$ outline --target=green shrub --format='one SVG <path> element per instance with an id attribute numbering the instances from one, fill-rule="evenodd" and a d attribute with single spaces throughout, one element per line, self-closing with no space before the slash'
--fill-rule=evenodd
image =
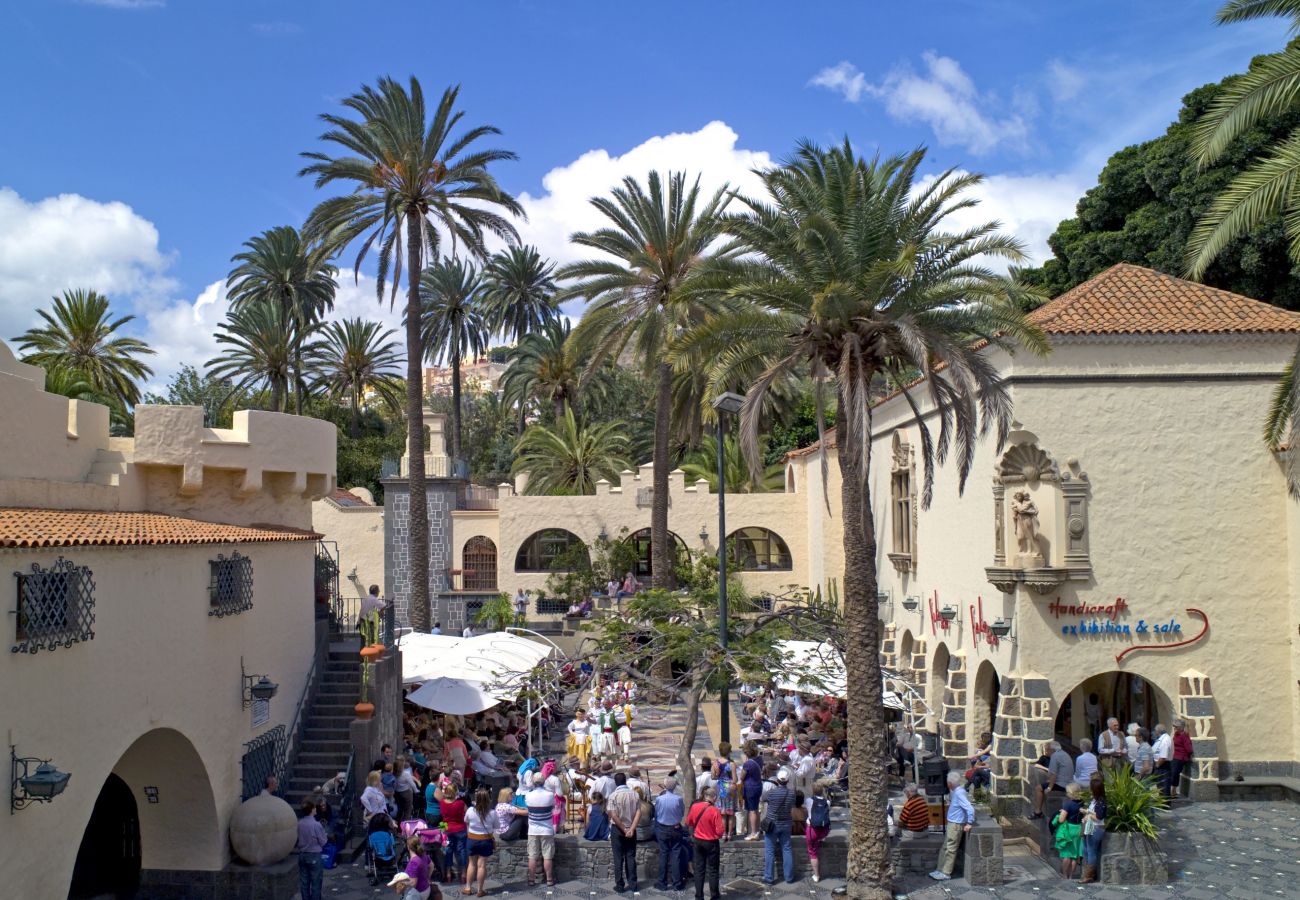
<path id="1" fill-rule="evenodd" d="M 1138 777 L 1126 766 L 1120 765 L 1104 770 L 1104 782 L 1106 794 L 1107 815 L 1105 825 L 1107 831 L 1119 833 L 1140 833 L 1153 840 L 1158 836 L 1154 820 L 1154 811 L 1167 808 L 1168 802 L 1159 789 L 1155 777 Z"/>

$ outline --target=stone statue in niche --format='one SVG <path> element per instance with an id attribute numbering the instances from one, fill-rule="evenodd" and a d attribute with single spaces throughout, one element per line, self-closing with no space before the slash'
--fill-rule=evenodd
<path id="1" fill-rule="evenodd" d="M 1038 509 L 1027 491 L 1018 491 L 1013 496 L 1012 508 L 1013 526 L 1017 540 L 1019 556 L 1017 560 L 1021 568 L 1038 568 L 1043 566 L 1045 561 L 1040 549 L 1039 539 L 1040 529 Z"/>

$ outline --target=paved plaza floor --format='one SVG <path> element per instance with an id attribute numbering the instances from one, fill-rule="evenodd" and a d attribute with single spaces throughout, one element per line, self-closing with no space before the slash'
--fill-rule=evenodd
<path id="1" fill-rule="evenodd" d="M 1300 803 L 1246 801 L 1238 802 L 1183 804 L 1163 815 L 1161 845 L 1169 859 L 1170 880 L 1167 885 L 1144 887 L 1083 886 L 1062 881 L 1054 870 L 1022 848 L 1012 844 L 1006 850 L 1007 883 L 998 888 L 974 888 L 959 878 L 939 884 L 923 876 L 912 876 L 896 884 L 896 895 L 914 900 L 970 900 L 993 897 L 1008 900 L 1057 900 L 1085 897 L 1109 900 L 1202 900 L 1300 897 Z M 636 762 L 648 768 L 655 782 L 670 769 L 683 724 L 679 709 L 645 708 Z M 754 877 L 722 885 L 727 900 L 829 898 L 844 880 L 828 878 L 815 885 L 806 875 L 794 884 L 763 885 L 756 870 Z M 542 885 L 530 888 L 522 881 L 508 884 L 489 876 L 487 887 L 492 897 L 586 900 L 617 897 L 610 883 L 562 882 L 552 889 Z M 389 888 L 369 885 L 360 857 L 355 864 L 344 863 L 325 873 L 324 896 L 341 900 L 369 900 L 394 896 Z M 691 898 L 694 890 L 659 892 L 644 883 L 637 897 Z M 702 722 L 695 747 L 697 757 L 710 743 Z M 443 896 L 450 899 L 462 897 L 459 885 L 444 885 Z"/>

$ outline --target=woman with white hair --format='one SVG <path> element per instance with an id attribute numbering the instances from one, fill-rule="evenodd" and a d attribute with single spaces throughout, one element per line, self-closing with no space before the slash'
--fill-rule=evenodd
<path id="1" fill-rule="evenodd" d="M 932 879 L 942 881 L 950 879 L 964 835 L 970 831 L 975 821 L 975 811 L 963 786 L 964 776 L 962 772 L 954 770 L 948 773 L 946 780 L 950 794 L 949 805 L 945 829 L 945 840 L 940 852 L 937 869 L 928 874 Z"/>

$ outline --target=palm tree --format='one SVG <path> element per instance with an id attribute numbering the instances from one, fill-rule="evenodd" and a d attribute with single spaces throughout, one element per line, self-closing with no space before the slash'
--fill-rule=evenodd
<path id="1" fill-rule="evenodd" d="M 561 295 L 593 301 L 573 333 L 579 347 L 590 350 L 588 371 L 594 371 L 630 345 L 656 386 L 651 533 L 653 583 L 658 588 L 671 586 L 674 564 L 668 532 L 668 476 L 672 466 L 669 450 L 674 369 L 667 358 L 676 335 L 701 319 L 706 307 L 692 294 L 692 282 L 703 265 L 715 255 L 728 252 L 714 247 L 721 234 L 720 221 L 729 196 L 726 186 L 701 203 L 698 180 L 688 186 L 683 172 L 669 175 L 666 192 L 658 172 L 649 173 L 646 188 L 630 176 L 607 198 L 594 198 L 591 202 L 609 221 L 604 229 L 574 234 L 570 240 L 603 255 L 564 266 L 557 277 L 574 282 Z"/>
<path id="2" fill-rule="evenodd" d="M 467 353 L 474 360 L 486 349 L 489 329 L 481 307 L 482 281 L 475 266 L 453 258 L 444 258 L 440 263 L 425 270 L 419 283 L 423 303 L 421 341 L 427 360 L 435 366 L 447 361 L 451 371 L 452 389 L 452 409 L 451 456 L 454 461 L 462 460 L 461 446 L 462 410 L 460 365 Z"/>
<path id="3" fill-rule="evenodd" d="M 379 323 L 356 318 L 330 323 L 325 327 L 323 338 L 310 362 L 318 384 L 332 400 L 347 399 L 351 416 L 349 433 L 354 439 L 361 436 L 361 404 L 366 393 L 372 391 L 383 402 L 394 410 L 400 410 L 402 386 L 398 367 L 402 354 L 390 339 L 395 335 L 391 329 L 383 329 Z"/>
<path id="4" fill-rule="evenodd" d="M 585 362 L 575 342 L 570 339 L 572 325 L 567 319 L 557 319 L 543 325 L 539 330 L 525 336 L 514 350 L 509 364 L 502 376 L 500 384 L 504 401 L 518 405 L 522 414 L 529 399 L 552 404 L 556 422 L 562 417 L 565 406 L 577 407 L 580 394 L 590 395 L 599 391 L 607 379 L 604 368 L 596 372 L 582 385 Z"/>
<path id="5" fill-rule="evenodd" d="M 753 493 L 780 491 L 784 488 L 784 466 L 779 462 L 763 466 L 756 477 L 741 451 L 740 445 L 732 435 L 724 438 L 724 450 L 723 454 L 726 486 L 728 492 Z M 710 491 L 717 492 L 718 486 L 717 445 L 712 441 L 706 441 L 696 450 L 689 454 L 679 467 L 684 471 L 687 485 L 702 479 L 708 481 Z"/>
<path id="6" fill-rule="evenodd" d="M 486 258 L 485 233 L 517 241 L 514 226 L 501 214 L 522 215 L 520 205 L 497 185 L 487 166 L 516 157 L 511 151 L 472 148 L 483 138 L 501 133 L 494 126 L 475 126 L 453 136 L 464 114 L 455 108 L 459 88 L 447 88 L 429 121 L 420 83 L 412 77 L 407 88 L 387 77 L 342 101 L 357 119 L 327 113 L 321 117 L 330 127 L 321 139 L 339 146 L 342 156 L 306 152 L 311 162 L 300 173 L 314 175 L 317 188 L 339 182 L 353 185 L 349 193 L 322 201 L 310 215 L 304 229 L 311 237 L 319 237 L 332 254 L 358 241 L 355 272 L 368 252 L 378 245 L 377 294 L 381 302 L 391 279 L 390 305 L 395 299 L 405 262 L 407 293 L 405 304 L 409 473 L 409 605 L 411 626 L 425 632 L 431 625 L 428 586 L 428 513 L 424 462 L 423 397 L 420 278 L 425 260 L 439 258 L 445 232 L 453 247 L 462 246 L 476 258 Z"/>
<path id="7" fill-rule="evenodd" d="M 133 315 L 112 319 L 108 298 L 93 290 L 65 290 L 61 297 L 53 297 L 53 311 L 37 310 L 45 325 L 30 329 L 14 339 L 24 354 L 23 361 L 43 368 L 48 372 L 63 370 L 79 375 L 95 392 L 129 407 L 139 402 L 139 389 L 136 381 L 152 376 L 152 369 L 138 358 L 156 352 L 141 340 L 117 335 L 118 329 L 135 319 Z"/>
<path id="8" fill-rule="evenodd" d="M 1200 279 L 1213 260 L 1237 238 L 1280 213 L 1291 241 L 1291 258 L 1300 263 L 1300 129 L 1296 129 L 1275 145 L 1263 148 L 1259 160 L 1236 175 L 1198 222 L 1189 239 L 1186 260 L 1188 277 Z M 1300 46 L 1293 42 L 1278 53 L 1253 62 L 1250 70 L 1234 79 L 1221 90 L 1193 132 L 1192 151 L 1202 169 L 1218 160 L 1235 140 L 1263 119 L 1295 109 L 1300 90 Z M 1291 496 L 1300 500 L 1300 495 L 1300 405 L 1300 345 L 1276 386 L 1265 424 L 1264 439 L 1271 451 L 1291 447 L 1285 458 L 1288 487 Z M 1290 18 L 1293 31 L 1300 27 L 1300 0 L 1231 0 L 1219 9 L 1216 19 L 1221 24 L 1273 16 Z"/>
<path id="9" fill-rule="evenodd" d="M 269 230 L 245 242 L 246 250 L 231 257 L 236 266 L 228 275 L 227 294 L 231 307 L 237 310 L 250 303 L 269 303 L 278 305 L 291 327 L 289 338 L 292 346 L 295 415 L 302 415 L 303 357 L 304 341 L 325 313 L 333 309 L 337 269 L 329 263 L 320 246 L 309 243 L 292 226 L 280 226 Z"/>
<path id="10" fill-rule="evenodd" d="M 485 317 L 492 332 L 501 334 L 507 339 L 519 342 L 527 335 L 539 330 L 559 317 L 556 302 L 555 264 L 542 258 L 534 246 L 512 246 L 493 255 L 487 262 L 483 271 L 484 287 L 482 302 Z"/>
<path id="11" fill-rule="evenodd" d="M 614 421 L 580 425 L 575 418 L 572 409 L 566 406 L 562 416 L 550 427 L 539 425 L 530 425 L 515 446 L 516 458 L 514 473 L 527 472 L 530 476 L 524 493 L 531 495 L 569 495 L 594 494 L 596 482 L 603 478 L 612 482 L 629 463 L 626 457 L 627 439 L 621 423 Z"/>
<path id="12" fill-rule="evenodd" d="M 886 776 L 870 736 L 884 729 L 876 601 L 876 541 L 869 489 L 872 381 L 880 374 L 903 392 L 914 413 L 924 462 L 923 503 L 931 500 L 934 462 L 954 451 L 963 488 L 981 435 L 996 427 L 999 444 L 1010 425 L 1008 389 L 973 337 L 1009 349 L 1017 342 L 1045 353 L 1043 338 L 1014 306 L 1023 290 L 981 264 L 983 258 L 1022 259 L 1019 242 L 998 234 L 996 223 L 957 232 L 942 231 L 947 215 L 975 204 L 961 195 L 981 177 L 948 171 L 924 187 L 915 183 L 924 150 L 882 161 L 859 159 L 848 142 L 829 150 L 804 142 L 781 167 L 759 173 L 770 195 L 767 200 L 746 200 L 747 212 L 729 218 L 727 227 L 749 254 L 714 268 L 729 278 L 727 293 L 760 307 L 729 312 L 697 329 L 686 341 L 696 348 L 715 347 L 714 383 L 735 383 L 739 373 L 758 372 L 741 411 L 740 441 L 752 468 L 760 466 L 758 426 L 761 407 L 770 386 L 793 374 L 811 375 L 835 388 L 845 567 L 842 594 L 845 621 L 849 716 L 856 739 L 849 744 L 850 798 L 854 810 L 848 860 L 849 896 L 890 898 L 889 844 L 885 824 Z M 913 395 L 926 392 L 939 412 L 937 444 Z M 904 380 L 912 366 L 929 378 L 909 388 Z"/>
<path id="13" fill-rule="evenodd" d="M 206 363 L 210 377 L 227 380 L 230 385 L 229 396 L 244 392 L 266 389 L 270 391 L 270 404 L 273 411 L 284 413 L 289 390 L 294 384 L 294 362 L 293 325 L 284 309 L 277 303 L 262 301 L 245 303 L 241 308 L 228 311 L 226 322 L 219 324 L 215 340 L 226 347 L 220 355 Z M 303 346 L 303 352 L 309 356 L 317 352 L 314 343 Z"/>

